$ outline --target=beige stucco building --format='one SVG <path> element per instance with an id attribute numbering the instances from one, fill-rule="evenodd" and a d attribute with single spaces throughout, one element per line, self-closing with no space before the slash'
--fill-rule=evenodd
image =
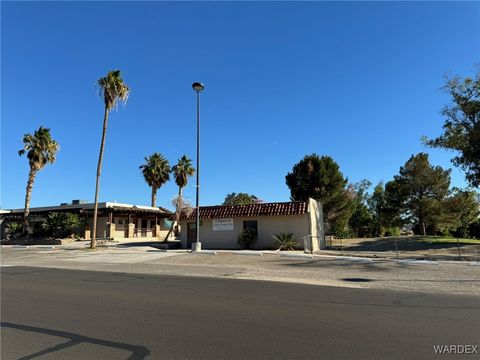
<path id="1" fill-rule="evenodd" d="M 222 206 L 210 206 L 200 207 L 200 241 L 203 249 L 239 249 L 238 237 L 244 229 L 249 228 L 256 230 L 258 239 L 253 247 L 257 249 L 276 249 L 277 246 L 273 236 L 279 233 L 293 233 L 296 241 L 303 247 L 306 238 L 308 250 L 316 251 L 325 247 L 323 225 L 323 217 L 321 204 L 310 198 L 307 202 L 299 202 L 263 203 L 248 205 Z M 196 241 L 196 210 L 188 214 L 184 214 L 181 219 L 181 243 L 183 248 L 191 248 L 192 243 Z"/>
<path id="2" fill-rule="evenodd" d="M 163 241 L 169 232 L 170 226 L 169 218 L 173 215 L 169 210 L 159 207 L 155 207 L 107 202 L 102 202 L 98 204 L 97 239 L 106 239 L 122 241 L 145 241 L 149 240 L 158 241 Z M 58 206 L 34 207 L 30 209 L 30 220 L 32 232 L 41 227 L 48 213 L 57 212 L 75 213 L 83 216 L 86 220 L 86 225 L 82 232 L 83 239 L 90 239 L 93 226 L 93 214 L 94 204 L 79 200 L 75 200 L 69 204 L 65 203 Z M 20 222 L 23 217 L 24 209 L 2 210 L 1 219 L 2 229 L 1 233 L 3 239 L 5 236 L 4 231 L 5 225 L 9 222 Z M 174 238 L 173 232 L 169 235 L 169 240 Z"/>

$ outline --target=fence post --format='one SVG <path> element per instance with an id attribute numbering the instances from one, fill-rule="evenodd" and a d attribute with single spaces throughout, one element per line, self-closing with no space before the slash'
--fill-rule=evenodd
<path id="1" fill-rule="evenodd" d="M 461 250 L 459 242 L 459 238 L 457 237 L 456 237 L 458 252 L 459 259 L 460 261 L 462 257 L 461 254 Z"/>
<path id="2" fill-rule="evenodd" d="M 399 258 L 398 253 L 397 239 L 395 236 L 394 240 L 395 246 L 396 256 L 397 260 Z"/>

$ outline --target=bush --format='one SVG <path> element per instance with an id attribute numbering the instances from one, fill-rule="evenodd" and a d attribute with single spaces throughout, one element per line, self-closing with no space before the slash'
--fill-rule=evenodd
<path id="1" fill-rule="evenodd" d="M 480 219 L 470 224 L 468 230 L 468 234 L 470 238 L 480 239 Z"/>
<path id="2" fill-rule="evenodd" d="M 5 229 L 6 231 L 7 236 L 14 239 L 18 237 L 23 231 L 23 225 L 20 223 L 12 222 L 7 224 Z"/>
<path id="3" fill-rule="evenodd" d="M 255 230 L 251 229 L 245 229 L 239 234 L 238 241 L 242 248 L 245 249 L 250 249 L 257 240 L 257 233 Z"/>
<path id="4" fill-rule="evenodd" d="M 74 236 L 79 237 L 82 229 L 85 225 L 85 219 L 80 217 L 78 214 L 57 212 L 51 212 L 48 216 L 43 225 L 46 235 L 61 238 L 70 237 Z"/>
<path id="5" fill-rule="evenodd" d="M 401 229 L 398 227 L 387 227 L 383 230 L 385 231 L 384 236 L 400 236 L 401 234 Z"/>
<path id="6" fill-rule="evenodd" d="M 344 224 L 338 223 L 340 224 L 332 224 L 331 229 L 331 235 L 335 236 L 335 238 L 343 238 L 343 239 L 352 237 L 352 233 L 348 226 Z"/>
<path id="7" fill-rule="evenodd" d="M 294 234 L 292 233 L 287 233 L 283 232 L 275 235 L 272 237 L 275 239 L 278 246 L 278 250 L 295 250 L 299 245 L 299 244 L 294 238 Z"/>

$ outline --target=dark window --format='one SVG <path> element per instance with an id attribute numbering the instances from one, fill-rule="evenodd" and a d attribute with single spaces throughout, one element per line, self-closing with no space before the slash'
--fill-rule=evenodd
<path id="1" fill-rule="evenodd" d="M 244 230 L 249 229 L 255 231 L 258 235 L 258 228 L 257 221 L 255 220 L 251 220 L 247 221 L 243 221 L 243 228 Z"/>
<path id="2" fill-rule="evenodd" d="M 149 220 L 145 219 L 142 219 L 141 222 L 141 227 L 142 229 L 146 229 L 148 225 L 147 226 L 147 221 Z"/>

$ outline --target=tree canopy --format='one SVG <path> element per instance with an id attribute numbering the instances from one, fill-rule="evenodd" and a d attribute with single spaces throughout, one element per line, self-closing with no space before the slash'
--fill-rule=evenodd
<path id="1" fill-rule="evenodd" d="M 478 67 L 477 72 L 474 78 L 467 77 L 463 79 L 455 77 L 446 80 L 444 90 L 451 96 L 452 103 L 445 106 L 442 111 L 445 121 L 443 127 L 443 134 L 434 139 L 423 138 L 424 143 L 432 147 L 456 151 L 457 155 L 452 160 L 453 164 L 461 168 L 465 171 L 467 180 L 473 186 L 480 187 L 480 67 Z"/>
<path id="2" fill-rule="evenodd" d="M 427 153 L 420 153 L 412 156 L 400 169 L 399 174 L 394 176 L 394 180 L 390 181 L 386 186 L 390 195 L 390 204 L 393 208 L 397 208 L 404 216 L 417 224 L 422 235 L 426 235 L 426 228 L 437 223 L 442 212 L 442 202 L 449 193 L 450 179 L 450 174 L 451 170 L 445 170 L 439 166 L 431 166 Z"/>
<path id="3" fill-rule="evenodd" d="M 255 204 L 261 202 L 255 195 L 253 195 L 246 193 L 238 193 L 232 192 L 234 193 L 227 194 L 223 203 L 223 205 L 244 205 Z"/>
<path id="4" fill-rule="evenodd" d="M 289 172 L 286 176 L 286 183 L 290 190 L 292 201 L 307 201 L 309 197 L 321 201 L 325 217 L 328 221 L 330 227 L 330 231 L 339 235 L 344 232 L 352 209 L 352 199 L 346 188 L 348 181 L 340 171 L 339 166 L 330 156 L 320 156 L 314 153 L 306 156 L 299 162 L 293 166 L 292 172 Z"/>
<path id="5" fill-rule="evenodd" d="M 152 190 L 151 199 L 151 206 L 154 207 L 156 206 L 156 193 L 159 188 L 169 180 L 170 172 L 170 165 L 167 159 L 165 159 L 160 153 L 155 153 L 145 158 L 145 163 L 139 167 L 141 170 L 145 180 Z"/>

